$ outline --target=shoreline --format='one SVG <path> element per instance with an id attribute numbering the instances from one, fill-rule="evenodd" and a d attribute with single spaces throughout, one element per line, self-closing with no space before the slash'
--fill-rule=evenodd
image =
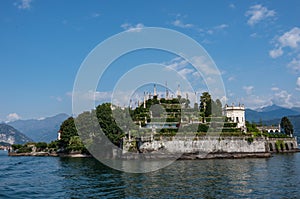
<path id="1" fill-rule="evenodd" d="M 269 158 L 273 156 L 273 154 L 297 153 L 299 153 L 300 149 L 297 149 L 293 151 L 279 152 L 275 153 L 265 152 L 222 152 L 200 153 L 184 153 L 180 155 L 178 154 L 160 154 L 144 153 L 146 154 L 136 153 L 124 154 L 114 159 L 129 160 L 137 160 L 142 159 L 151 160 L 155 160 L 172 159 L 177 158 L 177 160 L 194 160 L 217 159 L 232 159 L 255 158 Z M 68 153 L 70 154 L 62 153 L 54 153 L 42 152 L 22 153 L 8 152 L 8 156 L 24 156 L 47 157 L 60 157 L 83 158 L 92 158 L 92 155 L 77 153 Z"/>
<path id="2" fill-rule="evenodd" d="M 45 152 L 36 152 L 24 153 L 8 152 L 8 156 L 28 156 L 45 157 L 75 157 L 73 158 L 81 157 L 79 158 L 84 157 L 93 157 L 90 155 L 78 153 L 58 153 L 54 152 L 56 153 L 51 152 L 53 153 Z"/>

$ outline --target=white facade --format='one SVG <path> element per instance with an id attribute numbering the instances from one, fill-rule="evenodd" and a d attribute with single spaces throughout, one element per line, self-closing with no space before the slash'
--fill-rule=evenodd
<path id="1" fill-rule="evenodd" d="M 244 105 L 234 106 L 235 105 L 230 106 L 226 104 L 224 108 L 224 115 L 233 122 L 237 123 L 237 128 L 241 128 L 244 131 L 246 131 L 245 118 L 245 109 Z"/>

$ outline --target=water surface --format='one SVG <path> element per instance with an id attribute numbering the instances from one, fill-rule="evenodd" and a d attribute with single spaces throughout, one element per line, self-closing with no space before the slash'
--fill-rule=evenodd
<path id="1" fill-rule="evenodd" d="M 133 174 L 120 172 L 107 167 L 92 158 L 69 158 L 47 157 L 8 157 L 5 152 L 0 151 L 0 198 L 106 198 L 224 198 L 300 198 L 300 153 L 292 154 L 279 154 L 271 158 L 263 159 L 227 159 L 205 160 L 187 160 L 177 161 L 165 168 L 154 172 L 142 174 Z"/>

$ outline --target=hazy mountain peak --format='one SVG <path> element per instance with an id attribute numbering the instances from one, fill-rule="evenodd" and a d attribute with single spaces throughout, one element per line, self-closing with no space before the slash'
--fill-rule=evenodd
<path id="1" fill-rule="evenodd" d="M 33 141 L 31 139 L 13 127 L 4 123 L 3 123 L 1 124 L 0 125 L 0 141 L 1 143 L 16 144 L 22 144 Z"/>
<path id="2" fill-rule="evenodd" d="M 257 109 L 254 111 L 262 112 L 266 112 L 273 111 L 281 109 L 286 109 L 286 108 L 279 106 L 275 104 L 273 104 L 269 106 L 265 106 Z"/>
<path id="3" fill-rule="evenodd" d="M 40 119 L 19 120 L 12 122 L 7 123 L 20 131 L 32 139 L 36 142 L 50 142 L 57 139 L 57 132 L 59 129 L 62 122 L 69 117 L 69 115 L 62 113 L 51 117 L 45 117 L 44 119 L 40 118 Z"/>

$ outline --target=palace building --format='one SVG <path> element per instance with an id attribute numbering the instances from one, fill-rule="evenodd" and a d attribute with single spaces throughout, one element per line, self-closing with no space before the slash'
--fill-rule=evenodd
<path id="1" fill-rule="evenodd" d="M 242 131 L 246 131 L 245 116 L 245 108 L 243 104 L 242 105 L 234 106 L 234 104 L 233 104 L 230 106 L 226 104 L 223 110 L 224 116 L 225 116 L 232 122 L 237 123 L 237 128 L 241 128 Z"/>

